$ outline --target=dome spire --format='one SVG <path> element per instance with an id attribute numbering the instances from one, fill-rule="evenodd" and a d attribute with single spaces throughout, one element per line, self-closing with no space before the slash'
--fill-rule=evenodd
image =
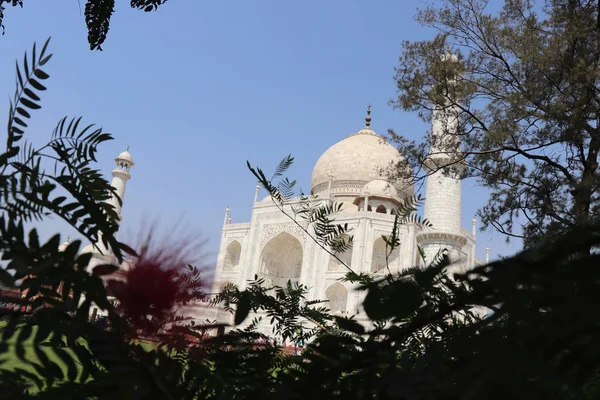
<path id="1" fill-rule="evenodd" d="M 365 119 L 366 124 L 365 125 L 365 129 L 372 129 L 370 128 L 371 122 L 371 109 L 372 105 L 369 103 L 367 110 L 367 115 Z"/>

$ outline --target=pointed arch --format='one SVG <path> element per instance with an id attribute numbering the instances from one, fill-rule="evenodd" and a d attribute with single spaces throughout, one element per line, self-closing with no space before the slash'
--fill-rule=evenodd
<path id="1" fill-rule="evenodd" d="M 262 250 L 260 262 L 260 270 L 261 274 L 266 280 L 267 285 L 273 285 L 283 287 L 287 285 L 289 279 L 293 284 L 299 282 L 303 258 L 303 248 L 301 243 L 297 238 L 286 232 L 282 232 L 270 240 Z"/>
<path id="2" fill-rule="evenodd" d="M 334 313 L 345 313 L 346 311 L 348 295 L 348 291 L 343 285 L 338 282 L 335 282 L 327 288 L 326 293 L 326 297 L 329 303 L 330 310 Z"/>
<path id="3" fill-rule="evenodd" d="M 387 213 L 387 209 L 386 209 L 385 205 L 382 204 L 380 205 L 376 208 L 376 213 L 381 213 L 385 214 Z"/>
<path id="4" fill-rule="evenodd" d="M 352 257 L 353 251 L 353 247 L 351 247 L 344 252 L 336 253 L 337 258 L 331 255 L 329 257 L 329 261 L 328 265 L 327 270 L 331 272 L 338 271 L 347 271 L 346 267 L 344 267 L 344 264 L 349 267 L 351 267 Z M 341 239 L 342 238 L 346 243 L 350 243 L 350 237 L 347 235 L 342 235 Z"/>
<path id="5" fill-rule="evenodd" d="M 225 258 L 223 266 L 223 271 L 232 271 L 239 265 L 241 254 L 241 245 L 238 240 L 233 240 L 227 247 L 225 253 Z"/>
<path id="6" fill-rule="evenodd" d="M 400 266 L 400 248 L 398 247 L 393 250 L 389 256 L 387 254 L 390 250 L 381 236 L 374 241 L 371 263 L 371 273 L 386 273 L 388 269 L 388 266 L 391 271 L 398 271 Z"/>

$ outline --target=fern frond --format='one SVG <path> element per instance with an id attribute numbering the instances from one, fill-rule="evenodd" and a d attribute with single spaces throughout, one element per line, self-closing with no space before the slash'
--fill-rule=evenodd
<path id="1" fill-rule="evenodd" d="M 282 176 L 289 168 L 293 163 L 294 159 L 291 155 L 291 154 L 286 157 L 280 161 L 280 162 L 276 168 L 272 178 L 271 177 L 271 181 L 276 178 Z"/>
<path id="2" fill-rule="evenodd" d="M 52 54 L 46 55 L 46 51 L 50 40 L 50 37 L 44 44 L 38 57 L 36 53 L 36 48 L 34 43 L 31 58 L 31 69 L 29 68 L 28 57 L 27 53 L 25 53 L 22 65 L 24 73 L 22 74 L 18 61 L 16 64 L 16 70 L 17 76 L 15 93 L 10 102 L 8 123 L 7 130 L 7 142 L 6 151 L 0 160 L 0 166 L 5 163 L 11 158 L 17 155 L 20 150 L 16 143 L 21 140 L 27 127 L 27 122 L 31 117 L 31 111 L 41 109 L 39 92 L 46 90 L 46 87 L 39 82 L 45 80 L 50 76 L 41 68 L 51 59 Z"/>

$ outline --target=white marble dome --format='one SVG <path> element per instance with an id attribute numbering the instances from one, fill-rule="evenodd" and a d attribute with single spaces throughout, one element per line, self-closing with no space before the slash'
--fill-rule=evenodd
<path id="1" fill-rule="evenodd" d="M 100 239 L 95 245 L 91 243 L 90 243 L 84 247 L 83 248 L 80 252 L 80 254 L 92 253 L 93 254 L 111 254 L 111 252 L 104 244 Z"/>
<path id="2" fill-rule="evenodd" d="M 59 245 L 58 250 L 59 252 L 63 252 L 67 249 L 70 244 L 70 241 L 67 239 L 68 240 Z"/>
<path id="3" fill-rule="evenodd" d="M 404 161 L 403 157 L 397 149 L 369 128 L 365 128 L 360 131 L 351 135 L 330 147 L 318 160 L 313 170 L 311 185 L 312 192 L 316 194 L 326 192 L 331 174 L 332 178 L 332 187 L 348 187 L 348 195 L 358 196 L 365 184 L 376 180 L 387 179 L 387 171 L 392 167 Z M 408 179 L 400 179 L 391 182 L 398 194 L 412 196 L 414 189 Z"/>
<path id="4" fill-rule="evenodd" d="M 115 161 L 119 161 L 122 160 L 130 162 L 132 165 L 133 163 L 132 156 L 128 150 L 126 150 L 118 155 L 115 159 Z"/>
<path id="5" fill-rule="evenodd" d="M 399 196 L 397 191 L 389 182 L 379 179 L 370 182 L 366 184 L 363 188 L 361 192 L 361 197 L 364 197 L 368 194 L 371 198 L 375 197 L 384 198 L 389 198 L 399 200 Z"/>

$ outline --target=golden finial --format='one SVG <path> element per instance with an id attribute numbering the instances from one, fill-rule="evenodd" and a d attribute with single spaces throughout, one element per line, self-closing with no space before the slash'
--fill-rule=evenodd
<path id="1" fill-rule="evenodd" d="M 371 109 L 372 105 L 370 104 L 369 103 L 367 110 L 367 115 L 365 119 L 366 123 L 365 127 L 368 129 L 370 129 L 371 121 Z"/>
<path id="2" fill-rule="evenodd" d="M 131 146 L 127 145 L 126 150 L 127 151 L 129 151 L 129 147 Z"/>

